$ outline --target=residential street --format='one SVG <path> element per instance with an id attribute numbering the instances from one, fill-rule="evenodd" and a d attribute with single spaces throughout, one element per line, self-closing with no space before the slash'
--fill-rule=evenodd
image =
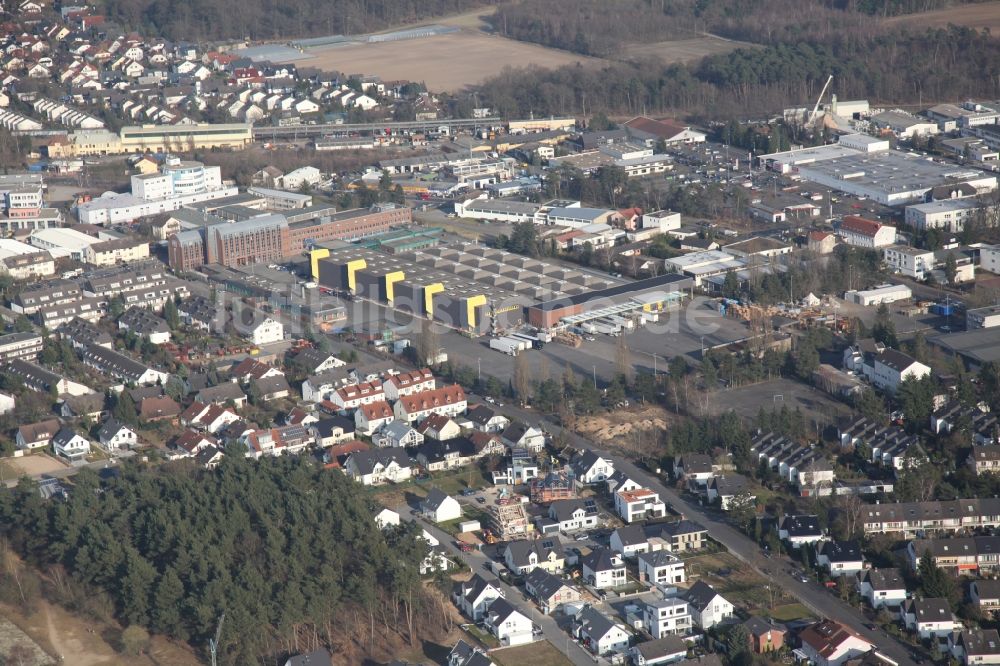
<path id="1" fill-rule="evenodd" d="M 757 544 L 753 540 L 685 498 L 653 476 L 619 455 L 610 455 L 617 469 L 621 469 L 648 487 L 658 492 L 664 501 L 683 513 L 685 517 L 701 523 L 707 528 L 711 537 L 723 545 L 729 552 L 755 569 L 759 574 L 776 583 L 817 615 L 841 622 L 877 646 L 881 652 L 902 666 L 916 666 L 911 654 L 913 649 L 890 637 L 882 631 L 874 632 L 865 628 L 866 621 L 862 613 L 818 585 L 815 581 L 804 583 L 786 573 L 787 561 L 781 558 L 765 558 Z M 567 430 L 567 439 L 577 448 L 591 449 L 606 454 L 591 442 Z M 533 422 L 537 419 L 530 411 L 512 407 L 503 409 L 513 416 Z M 543 420 L 543 425 L 549 432 L 558 433 L 562 430 L 559 426 Z"/>
<path id="2" fill-rule="evenodd" d="M 395 509 L 403 520 L 419 522 L 430 534 L 439 540 L 442 546 L 476 573 L 486 578 L 495 580 L 503 590 L 507 601 L 529 616 L 542 631 L 543 637 L 564 654 L 577 666 L 587 666 L 602 662 L 581 647 L 550 617 L 541 613 L 530 599 L 527 599 L 522 591 L 499 580 L 484 568 L 488 558 L 478 550 L 464 552 L 456 547 L 454 538 L 423 518 L 415 517 L 411 514 L 411 507 L 404 505 Z"/>

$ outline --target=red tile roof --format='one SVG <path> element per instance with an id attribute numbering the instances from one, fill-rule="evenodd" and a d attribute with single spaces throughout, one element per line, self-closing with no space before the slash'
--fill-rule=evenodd
<path id="1" fill-rule="evenodd" d="M 411 414 L 417 412 L 430 410 L 439 407 L 455 404 L 466 400 L 464 389 L 458 384 L 428 391 L 424 391 L 400 398 L 406 413 Z"/>
<path id="2" fill-rule="evenodd" d="M 858 216 L 849 215 L 844 217 L 840 227 L 842 231 L 848 231 L 857 234 L 874 237 L 883 225 L 879 222 L 871 220 Z"/>
<path id="3" fill-rule="evenodd" d="M 664 139 L 670 139 L 686 130 L 687 127 L 670 120 L 655 120 L 651 118 L 640 116 L 626 122 L 624 126 L 643 132 L 657 136 Z"/>

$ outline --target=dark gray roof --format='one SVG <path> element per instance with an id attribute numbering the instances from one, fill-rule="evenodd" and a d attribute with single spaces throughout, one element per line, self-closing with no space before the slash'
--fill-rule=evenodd
<path id="1" fill-rule="evenodd" d="M 827 541 L 821 543 L 818 549 L 819 553 L 823 554 L 832 562 L 848 562 L 861 561 L 863 558 L 859 542 L 855 541 Z"/>
<path id="2" fill-rule="evenodd" d="M 909 599 L 904 602 L 904 612 L 915 614 L 917 622 L 939 622 L 951 620 L 953 616 L 949 602 L 943 598 L 927 598 L 925 599 Z"/>
<path id="3" fill-rule="evenodd" d="M 491 602 L 487 610 L 488 615 L 495 616 L 493 622 L 497 625 L 502 624 L 508 618 L 515 613 L 520 613 L 520 611 L 503 597 L 499 597 Z"/>
<path id="4" fill-rule="evenodd" d="M 901 372 L 910 367 L 913 363 L 918 362 L 914 358 L 906 354 L 893 349 L 887 349 L 877 356 L 876 360 L 882 364 L 898 372 Z"/>
<path id="5" fill-rule="evenodd" d="M 554 553 L 557 557 L 561 558 L 565 556 L 561 542 L 557 536 L 547 536 L 531 541 L 524 540 L 507 543 L 507 549 L 510 553 L 512 562 L 518 567 L 529 565 L 529 556 L 534 552 L 539 561 L 547 560 L 550 553 Z"/>
<path id="6" fill-rule="evenodd" d="M 67 443 L 77 436 L 77 433 L 70 428 L 66 427 L 62 427 L 53 437 L 51 442 L 55 445 L 63 445 Z"/>
<path id="7" fill-rule="evenodd" d="M 995 629 L 981 629 L 979 630 L 967 629 L 962 631 L 959 640 L 965 651 L 966 657 L 973 655 L 995 655 L 1000 654 L 1000 633 Z"/>
<path id="8" fill-rule="evenodd" d="M 699 580 L 686 591 L 684 597 L 692 607 L 696 609 L 700 612 L 709 606 L 714 598 L 720 595 L 713 588 L 706 583 Z"/>
<path id="9" fill-rule="evenodd" d="M 624 564 L 618 565 L 614 564 L 613 559 L 617 554 L 608 548 L 598 547 L 582 558 L 581 563 L 585 565 L 591 570 L 595 572 L 606 571 L 618 568 L 624 568 Z"/>
<path id="10" fill-rule="evenodd" d="M 481 425 L 487 424 L 497 414 L 490 408 L 483 404 L 477 404 L 467 412 L 466 416 L 472 421 Z"/>
<path id="11" fill-rule="evenodd" d="M 561 578 L 541 568 L 535 568 L 525 576 L 525 584 L 533 589 L 536 597 L 540 599 L 549 599 L 567 585 Z"/>
<path id="12" fill-rule="evenodd" d="M 788 515 L 783 518 L 780 524 L 780 528 L 788 532 L 789 537 L 806 536 L 821 536 L 822 532 L 817 515 Z"/>
<path id="13" fill-rule="evenodd" d="M 744 491 L 748 488 L 749 482 L 747 478 L 739 474 L 733 473 L 713 478 L 710 485 L 721 496 L 732 496 Z"/>
<path id="14" fill-rule="evenodd" d="M 585 450 L 574 458 L 571 464 L 573 471 L 579 476 L 586 474 L 590 469 L 604 459 L 602 457 L 591 450 Z"/>
<path id="15" fill-rule="evenodd" d="M 605 636 L 616 626 L 615 622 L 592 606 L 588 606 L 577 615 L 577 622 L 580 627 L 582 632 L 593 639 L 597 640 Z"/>
<path id="16" fill-rule="evenodd" d="M 130 357 L 108 348 L 91 343 L 84 351 L 84 358 L 99 366 L 103 370 L 119 374 L 130 379 L 138 379 L 149 369 L 146 365 Z"/>
<path id="17" fill-rule="evenodd" d="M 338 415 L 322 419 L 307 427 L 315 431 L 320 438 L 325 438 L 333 435 L 334 430 L 339 429 L 346 434 L 355 432 L 356 425 L 354 420 L 346 417 Z"/>
<path id="18" fill-rule="evenodd" d="M 874 590 L 891 590 L 906 589 L 906 586 L 898 569 L 891 568 L 885 569 L 870 569 L 865 571 L 862 575 L 862 579 L 868 582 Z"/>
<path id="19" fill-rule="evenodd" d="M 427 510 L 435 510 L 441 506 L 450 496 L 437 488 L 432 488 L 421 504 Z"/>
<path id="20" fill-rule="evenodd" d="M 102 442 L 113 437 L 123 428 L 128 429 L 128 426 L 111 417 L 102 425 L 98 433 L 98 437 Z"/>
<path id="21" fill-rule="evenodd" d="M 464 596 L 465 600 L 471 603 L 476 601 L 488 587 L 493 587 L 500 591 L 499 581 L 495 579 L 487 579 L 476 573 L 469 581 L 462 583 L 457 583 L 455 587 L 458 591 L 465 590 Z"/>
<path id="22" fill-rule="evenodd" d="M 233 382 L 223 382 L 218 385 L 201 389 L 195 396 L 196 401 L 204 403 L 217 403 L 221 404 L 230 400 L 237 401 L 246 399 L 246 395 L 237 383 Z"/>
<path id="23" fill-rule="evenodd" d="M 329 666 L 332 662 L 331 654 L 324 647 L 309 653 L 291 657 L 285 662 L 285 666 Z"/>
<path id="24" fill-rule="evenodd" d="M 647 537 L 642 524 L 630 524 L 617 528 L 614 532 L 618 534 L 619 539 L 624 546 L 637 545 L 647 542 Z"/>
<path id="25" fill-rule="evenodd" d="M 652 532 L 651 536 L 660 536 L 673 537 L 681 535 L 703 532 L 707 533 L 707 529 L 694 521 L 686 520 L 656 524 L 648 526 L 648 530 Z"/>
<path id="26" fill-rule="evenodd" d="M 677 557 L 673 555 L 668 551 L 664 550 L 658 550 L 656 551 L 646 552 L 638 554 L 638 558 L 653 567 L 662 567 L 677 561 Z"/>
<path id="27" fill-rule="evenodd" d="M 551 517 L 559 521 L 566 521 L 571 519 L 576 511 L 582 509 L 586 515 L 596 515 L 598 511 L 594 500 L 574 499 L 555 500 L 551 503 L 549 508 Z"/>
<path id="28" fill-rule="evenodd" d="M 652 640 L 640 643 L 635 647 L 636 651 L 646 660 L 650 660 L 687 652 L 687 644 L 683 639 L 678 636 L 666 636 L 666 637 Z"/>
<path id="29" fill-rule="evenodd" d="M 411 462 L 404 449 L 400 447 L 389 447 L 355 452 L 350 455 L 348 459 L 353 461 L 360 474 L 370 474 L 374 471 L 376 464 L 382 463 L 385 466 L 394 460 L 400 467 L 411 467 Z"/>
<path id="30" fill-rule="evenodd" d="M 752 636 L 759 636 L 773 630 L 786 631 L 783 627 L 776 625 L 759 616 L 752 616 L 743 623 Z"/>

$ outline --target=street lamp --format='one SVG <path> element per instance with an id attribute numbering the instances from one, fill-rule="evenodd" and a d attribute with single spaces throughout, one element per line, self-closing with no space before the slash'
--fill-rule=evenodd
<path id="1" fill-rule="evenodd" d="M 481 357 L 477 357 L 477 382 L 481 384 Z"/>

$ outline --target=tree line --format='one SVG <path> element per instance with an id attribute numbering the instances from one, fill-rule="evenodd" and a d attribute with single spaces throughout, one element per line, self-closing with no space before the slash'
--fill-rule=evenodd
<path id="1" fill-rule="evenodd" d="M 184 464 L 149 469 L 126 465 L 118 478 L 102 483 L 92 470 L 81 469 L 65 502 L 41 501 L 36 484 L 24 478 L 15 489 L 0 494 L 0 533 L 18 554 L 48 570 L 67 606 L 82 605 L 94 598 L 106 598 L 123 625 L 142 627 L 191 643 L 196 649 L 203 649 L 224 612 L 225 620 L 219 651 L 222 664 L 245 664 L 326 645 L 335 649 L 353 641 L 367 645 L 383 627 L 414 641 L 423 592 L 417 568 L 428 547 L 410 528 L 384 532 L 373 527 L 374 508 L 364 490 L 344 475 L 323 470 L 296 456 L 249 461 L 241 455 L 230 455 L 215 472 Z"/>
<path id="2" fill-rule="evenodd" d="M 663 64 L 657 61 L 611 62 L 601 66 L 570 65 L 550 70 L 538 68 L 506 68 L 477 89 L 479 100 L 506 117 L 526 117 L 532 113 L 537 115 L 578 114 L 640 115 L 685 114 L 713 120 L 762 115 L 793 104 L 804 104 L 815 99 L 830 73 L 834 75 L 836 93 L 842 98 L 862 98 L 887 103 L 1000 96 L 1000 40 L 970 28 L 951 26 L 920 31 L 901 29 L 868 37 L 843 30 L 820 43 L 801 38 L 758 48 L 741 48 L 726 54 L 706 57 L 696 64 Z"/>
<path id="3" fill-rule="evenodd" d="M 175 40 L 258 39 L 368 33 L 429 18 L 464 11 L 489 4 L 496 0 L 334 0 L 298 0 L 286 3 L 278 3 L 265 0 L 206 0 L 195 2 L 184 0 L 104 0 L 104 10 L 110 18 L 128 27 Z"/>

